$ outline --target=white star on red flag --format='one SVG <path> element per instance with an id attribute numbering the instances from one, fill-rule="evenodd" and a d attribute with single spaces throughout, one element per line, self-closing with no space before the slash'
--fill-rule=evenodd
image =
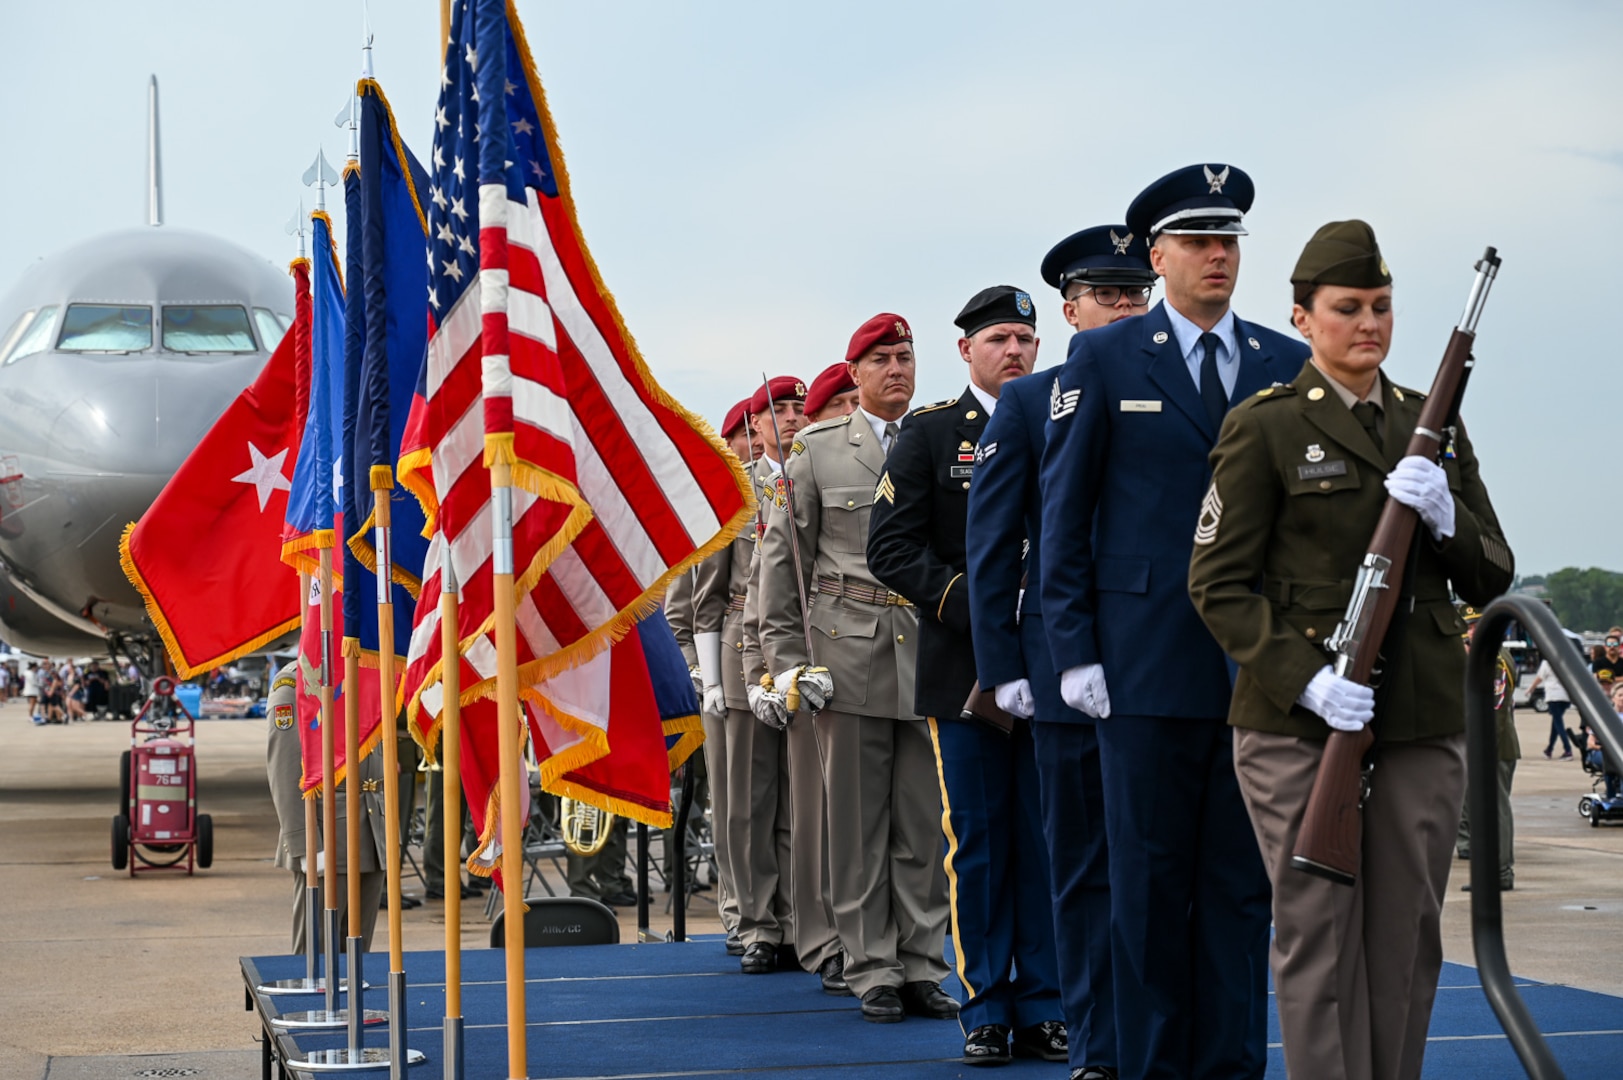
<path id="1" fill-rule="evenodd" d="M 260 511 L 264 510 L 272 494 L 277 490 L 291 490 L 291 480 L 284 475 L 282 469 L 288 453 L 287 447 L 268 457 L 250 440 L 247 445 L 252 461 L 252 467 L 232 478 L 234 482 L 249 484 L 255 487 Z"/>

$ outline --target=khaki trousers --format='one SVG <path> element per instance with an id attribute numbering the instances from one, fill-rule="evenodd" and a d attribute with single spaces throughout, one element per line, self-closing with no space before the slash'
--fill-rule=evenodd
<path id="1" fill-rule="evenodd" d="M 701 722 L 705 737 L 702 749 L 710 782 L 710 798 L 715 861 L 718 875 L 718 914 L 726 933 L 731 936 L 738 931 L 739 909 L 730 856 L 727 846 L 725 827 L 728 811 L 727 786 L 726 782 L 728 741 L 726 720 L 701 711 Z"/>
<path id="2" fill-rule="evenodd" d="M 782 733 L 758 721 L 750 710 L 728 709 L 726 719 L 727 733 L 726 814 L 717 816 L 726 839 L 738 913 L 737 933 L 745 945 L 761 942 L 776 945 L 795 940 L 789 892 L 789 811 L 786 749 Z"/>
<path id="3" fill-rule="evenodd" d="M 830 868 L 826 826 L 827 802 L 812 713 L 803 710 L 793 718 L 783 738 L 787 759 L 791 827 L 788 872 L 791 902 L 794 918 L 794 943 L 801 966 L 814 973 L 825 961 L 841 953 L 830 896 Z"/>
<path id="4" fill-rule="evenodd" d="M 924 721 L 880 718 L 825 711 L 815 716 L 814 725 L 828 786 L 827 824 L 834 920 L 846 956 L 845 979 L 858 998 L 871 989 L 918 981 L 940 982 L 949 973 L 942 952 L 949 913 L 945 872 L 942 863 L 941 801 L 932 744 Z"/>
<path id="5" fill-rule="evenodd" d="M 1364 807 L 1363 866 L 1355 885 L 1348 888 L 1291 868 L 1289 862 L 1324 746 L 1324 742 L 1239 728 L 1235 732 L 1235 770 L 1273 887 L 1274 938 L 1271 956 L 1287 1074 L 1300 1080 L 1416 1080 L 1420 1075 L 1442 957 L 1440 918 L 1465 784 L 1465 735 L 1382 745 L 1376 754 L 1371 794 Z"/>

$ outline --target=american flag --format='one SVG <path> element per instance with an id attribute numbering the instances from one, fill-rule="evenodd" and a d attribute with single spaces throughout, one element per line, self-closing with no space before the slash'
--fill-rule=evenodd
<path id="1" fill-rule="evenodd" d="M 492 535 L 488 459 L 512 463 L 520 680 L 532 723 L 547 745 L 537 748 L 545 783 L 608 752 L 603 650 L 656 605 L 673 576 L 726 544 L 753 512 L 747 480 L 737 462 L 705 423 L 678 405 L 654 382 L 599 275 L 581 234 L 546 100 L 515 14 L 499 0 L 458 0 L 442 71 L 428 193 L 430 342 L 399 464 L 400 480 L 420 496 L 433 530 L 408 658 L 405 695 L 420 737 L 431 744 L 438 717 L 440 579 L 448 556 L 461 585 L 462 697 L 468 703 L 493 695 L 496 672 L 491 589 Z"/>

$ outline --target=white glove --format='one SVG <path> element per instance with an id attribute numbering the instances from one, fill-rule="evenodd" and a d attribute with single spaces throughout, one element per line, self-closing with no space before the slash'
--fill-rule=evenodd
<path id="1" fill-rule="evenodd" d="M 1061 695 L 1067 705 L 1097 719 L 1107 719 L 1110 714 L 1110 704 L 1102 664 L 1084 664 L 1066 670 L 1061 675 Z"/>
<path id="2" fill-rule="evenodd" d="M 725 716 L 727 708 L 723 689 L 718 685 L 712 685 L 704 687 L 701 707 L 703 712 L 718 718 Z"/>
<path id="3" fill-rule="evenodd" d="M 833 696 L 834 690 L 832 675 L 826 668 L 801 665 L 774 677 L 774 686 L 777 692 L 782 694 L 786 705 L 792 714 L 803 707 L 815 712 L 822 710 Z"/>
<path id="4" fill-rule="evenodd" d="M 1416 511 L 1437 541 L 1451 538 L 1455 532 L 1455 503 L 1448 485 L 1445 470 L 1423 456 L 1411 455 L 1403 458 L 1385 479 L 1385 486 L 1392 498 Z"/>
<path id="5" fill-rule="evenodd" d="M 759 685 L 747 686 L 747 695 L 751 711 L 759 721 L 776 730 L 783 730 L 788 726 L 790 715 L 784 703 L 783 695 Z"/>
<path id="6" fill-rule="evenodd" d="M 690 675 L 694 688 L 696 696 L 702 699 L 705 686 L 702 673 L 702 668 L 695 666 L 690 668 Z"/>
<path id="7" fill-rule="evenodd" d="M 1374 693 L 1372 689 L 1337 675 L 1327 665 L 1318 671 L 1298 698 L 1298 703 L 1323 718 L 1329 726 L 1339 731 L 1356 732 L 1365 727 L 1373 717 Z"/>
<path id="8" fill-rule="evenodd" d="M 1030 719 L 1034 714 L 1034 699 L 1030 682 L 1025 679 L 1019 679 L 1012 682 L 1001 684 L 994 688 L 994 699 L 999 708 L 1019 718 Z"/>

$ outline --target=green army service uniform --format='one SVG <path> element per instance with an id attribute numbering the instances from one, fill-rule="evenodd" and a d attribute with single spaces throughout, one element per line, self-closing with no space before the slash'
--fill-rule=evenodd
<path id="1" fill-rule="evenodd" d="M 1498 755 L 1496 804 L 1499 836 L 1499 867 L 1501 888 L 1514 888 L 1514 823 L 1510 799 L 1516 765 L 1522 755 L 1514 720 L 1514 692 L 1517 680 L 1514 658 L 1508 650 L 1500 647 L 1495 683 L 1495 705 L 1496 739 Z M 1471 845 L 1468 786 L 1466 802 L 1462 810 L 1456 841 L 1456 852 L 1461 859 L 1468 859 Z"/>
<path id="2" fill-rule="evenodd" d="M 1323 646 L 1345 612 L 1356 573 L 1387 498 L 1383 480 L 1403 456 L 1419 417 L 1423 396 L 1378 378 L 1378 438 L 1362 425 L 1337 387 L 1310 360 L 1292 384 L 1267 388 L 1230 411 L 1211 457 L 1213 477 L 1196 529 L 1189 579 L 1193 602 L 1220 645 L 1240 666 L 1228 717 L 1236 730 L 1235 768 L 1274 888 L 1275 933 L 1272 956 L 1288 1068 L 1293 1076 L 1418 1077 L 1441 959 L 1440 915 L 1464 787 L 1463 624 L 1449 591 L 1483 606 L 1510 586 L 1513 563 L 1463 428 L 1442 464 L 1455 505 L 1455 535 L 1438 542 L 1418 523 L 1409 596 L 1394 619 L 1375 708 L 1372 792 L 1363 809 L 1363 867 L 1352 888 L 1288 868 L 1329 726 L 1296 702 L 1315 674 L 1332 661 Z"/>
<path id="3" fill-rule="evenodd" d="M 296 662 L 287 664 L 275 674 L 267 703 L 267 769 L 269 785 L 279 822 L 278 847 L 274 864 L 292 871 L 294 887 L 292 950 L 296 955 L 305 952 L 305 905 L 307 884 L 305 862 L 305 801 L 300 791 L 303 770 L 296 702 Z M 361 761 L 361 802 L 368 826 L 361 830 L 359 858 L 362 908 L 358 927 L 364 948 L 369 951 L 386 882 L 383 859 L 379 853 L 386 850 L 382 749 L 375 749 Z M 345 786 L 341 783 L 336 792 L 338 893 L 336 900 L 341 927 L 345 922 L 348 904 L 346 836 L 347 811 Z M 321 803 L 317 802 L 317 823 L 321 822 Z"/>
<path id="4" fill-rule="evenodd" d="M 776 676 L 805 664 L 827 667 L 833 680 L 833 698 L 815 718 L 801 712 L 790 725 L 812 722 L 826 785 L 830 900 L 845 960 L 844 977 L 854 995 L 913 982 L 938 982 L 948 974 L 942 952 L 948 911 L 941 857 L 941 805 L 933 752 L 925 722 L 913 712 L 918 620 L 914 606 L 879 583 L 868 568 L 866 549 L 868 523 L 887 453 L 866 412 L 860 411 L 803 429 L 784 468 L 792 488 L 794 517 L 783 498 L 769 505 L 760 565 L 760 632 L 767 667 Z M 796 575 L 811 591 L 809 617 L 814 656 L 807 655 Z M 800 564 L 794 563 L 791 528 L 798 539 Z"/>
<path id="5" fill-rule="evenodd" d="M 727 548 L 700 565 L 694 593 L 695 633 L 721 631 L 721 684 L 727 708 L 725 719 L 705 718 L 707 747 L 714 731 L 719 752 L 712 757 L 712 799 L 718 855 L 725 846 L 731 905 L 736 911 L 736 933 L 745 946 L 761 942 L 773 945 L 793 944 L 794 930 L 787 877 L 789 816 L 786 748 L 782 732 L 758 722 L 749 706 L 744 669 L 746 607 L 758 533 L 752 521 Z M 748 469 L 757 496 L 770 487 L 775 471 L 770 461 L 762 455 Z M 779 836 L 780 810 L 783 835 Z"/>

